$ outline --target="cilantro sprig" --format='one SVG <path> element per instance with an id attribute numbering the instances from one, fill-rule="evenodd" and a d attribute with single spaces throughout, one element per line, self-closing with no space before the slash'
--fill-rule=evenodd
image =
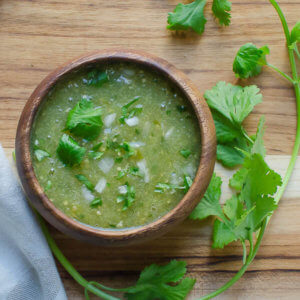
<path id="1" fill-rule="evenodd" d="M 69 113 L 67 119 L 66 126 L 66 130 L 68 130 L 75 135 L 91 140 L 95 139 L 99 134 L 103 124 L 101 117 L 102 112 L 101 108 L 94 108 L 92 101 L 85 99 L 81 99 Z"/>
<path id="2" fill-rule="evenodd" d="M 73 165 L 80 164 L 86 152 L 86 149 L 80 146 L 73 138 L 66 134 L 63 134 L 63 135 L 60 140 L 57 149 L 57 154 L 60 160 L 66 165 L 72 167 Z"/>
<path id="3" fill-rule="evenodd" d="M 179 3 L 175 8 L 173 12 L 169 12 L 167 22 L 168 22 L 167 29 L 172 30 L 187 30 L 191 29 L 201 36 L 205 29 L 205 25 L 207 21 L 204 15 L 204 9 L 208 0 L 196 0 L 192 2 L 187 4 Z M 218 21 L 220 25 L 229 26 L 231 19 L 231 2 L 227 0 L 214 0 L 212 6 L 212 11 L 215 17 Z"/>
<path id="4" fill-rule="evenodd" d="M 132 109 L 132 105 L 137 102 L 140 98 L 140 96 L 136 96 L 135 98 L 128 103 L 122 107 L 122 115 L 119 119 L 119 121 L 121 124 L 125 124 L 125 120 L 128 119 L 129 119 L 141 113 L 142 111 L 142 107 L 133 107 Z"/>
<path id="5" fill-rule="evenodd" d="M 123 206 L 122 210 L 124 211 L 128 209 L 133 203 L 135 200 L 135 196 L 136 194 L 134 186 L 129 185 L 129 184 L 127 181 L 123 187 L 126 189 L 126 192 L 118 195 L 117 199 L 117 203 L 122 203 L 123 205 Z"/>
<path id="6" fill-rule="evenodd" d="M 257 104 L 262 103 L 262 96 L 259 89 L 255 85 L 244 87 L 234 85 L 220 81 L 210 90 L 206 91 L 204 97 L 205 97 L 210 108 L 211 108 L 216 128 L 217 142 L 217 158 L 224 166 L 231 167 L 242 164 L 244 160 L 244 153 L 239 150 L 240 149 L 248 151 L 254 142 L 254 140 L 248 136 L 242 124 L 245 119 Z"/>

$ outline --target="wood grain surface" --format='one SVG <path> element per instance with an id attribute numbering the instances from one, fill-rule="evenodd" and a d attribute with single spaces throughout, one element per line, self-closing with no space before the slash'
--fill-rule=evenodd
<path id="1" fill-rule="evenodd" d="M 172 10 L 177 1 L 159 0 L 109 0 L 0 0 L 0 141 L 9 154 L 13 149 L 17 122 L 24 104 L 37 84 L 52 70 L 64 62 L 85 52 L 114 47 L 121 47 L 145 50 L 168 60 L 188 75 L 202 92 L 210 88 L 219 80 L 237 82 L 231 70 L 234 56 L 238 48 L 247 41 L 261 46 L 268 43 L 271 49 L 270 62 L 287 72 L 289 68 L 283 33 L 277 15 L 267 0 L 233 0 L 232 26 L 220 29 L 213 19 L 208 5 L 206 10 L 207 22 L 205 33 L 200 37 L 194 34 L 173 34 L 165 29 L 167 12 Z M 118 287 L 122 287 L 134 282 L 143 267 L 151 263 L 165 263 L 173 258 L 186 260 L 188 264 L 188 273 L 197 279 L 197 283 L 189 298 L 193 299 L 213 290 L 230 278 L 241 265 L 242 248 L 235 243 L 222 250 L 211 250 L 211 219 L 200 223 L 186 221 L 167 235 L 150 243 L 128 248 L 99 248 L 75 241 L 52 229 L 53 234 L 59 246 L 74 265 L 87 279 Z M 262 245 L 254 262 L 241 280 L 218 299 L 300 299 L 300 163 L 291 183 L 267 229 Z M 269 70 L 264 70 L 260 76 L 245 83 L 259 85 L 264 96 L 264 101 L 246 121 L 246 128 L 253 134 L 260 115 L 265 114 L 267 127 L 265 138 L 269 161 L 276 170 L 284 172 L 293 143 L 296 121 L 294 95 L 291 86 Z M 291 27 L 300 17 L 300 0 L 279 0 Z M 83 291 L 58 264 L 69 299 L 83 299 Z M 218 172 L 228 177 L 228 172 L 218 167 Z"/>

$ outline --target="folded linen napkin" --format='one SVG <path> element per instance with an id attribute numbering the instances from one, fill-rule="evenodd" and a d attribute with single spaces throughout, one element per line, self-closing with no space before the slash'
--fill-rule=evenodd
<path id="1" fill-rule="evenodd" d="M 18 181 L 13 173 L 2 147 L 0 146 L 0 300 L 63 300 L 67 299 L 64 289 L 56 268 L 55 263 L 50 250 L 32 211 L 28 204 Z"/>

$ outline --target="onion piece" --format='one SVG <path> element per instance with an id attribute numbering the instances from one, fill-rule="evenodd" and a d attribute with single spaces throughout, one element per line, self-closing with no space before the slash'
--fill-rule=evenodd
<path id="1" fill-rule="evenodd" d="M 90 202 L 93 201 L 95 197 L 94 196 L 90 190 L 89 190 L 84 186 L 82 186 L 82 192 L 83 196 L 86 200 Z"/>
<path id="2" fill-rule="evenodd" d="M 138 125 L 139 121 L 139 118 L 135 116 L 134 117 L 127 119 L 125 119 L 126 124 L 131 127 L 134 126 Z"/>
<path id="3" fill-rule="evenodd" d="M 98 193 L 102 193 L 104 190 L 106 186 L 106 180 L 103 176 L 98 182 L 95 187 L 95 189 Z"/>
<path id="4" fill-rule="evenodd" d="M 103 158 L 102 158 L 100 162 L 98 164 L 99 167 L 104 174 L 110 173 L 109 172 L 113 166 L 114 164 L 114 159 L 111 157 L 105 157 Z"/>
<path id="5" fill-rule="evenodd" d="M 127 186 L 125 185 L 121 186 L 118 187 L 119 193 L 120 194 L 126 194 L 127 192 Z"/>
<path id="6" fill-rule="evenodd" d="M 129 142 L 129 145 L 134 148 L 138 148 L 146 145 L 144 144 L 146 143 L 138 141 L 136 142 Z"/>
<path id="7" fill-rule="evenodd" d="M 144 180 L 147 184 L 150 180 L 150 178 L 149 169 L 147 168 L 147 164 L 145 159 L 142 160 L 137 162 L 137 166 L 139 167 L 140 171 L 144 176 Z"/>
<path id="8" fill-rule="evenodd" d="M 170 128 L 165 134 L 165 138 L 169 138 L 173 132 L 174 131 L 174 127 Z"/>
<path id="9" fill-rule="evenodd" d="M 116 117 L 116 113 L 114 113 L 107 115 L 104 119 L 104 124 L 106 127 L 110 127 L 114 121 Z"/>

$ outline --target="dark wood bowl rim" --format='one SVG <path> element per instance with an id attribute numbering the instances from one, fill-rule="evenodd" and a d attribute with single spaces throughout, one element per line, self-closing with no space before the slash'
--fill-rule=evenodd
<path id="1" fill-rule="evenodd" d="M 198 197 L 202 197 L 209 183 L 214 168 L 216 145 L 214 124 L 209 109 L 194 84 L 189 80 L 187 76 L 166 61 L 162 59 L 141 51 L 123 50 L 112 50 L 100 51 L 79 57 L 58 68 L 51 73 L 39 84 L 26 103 L 19 122 L 16 139 L 16 153 L 17 165 L 22 184 L 26 191 L 31 190 L 40 200 L 41 206 L 33 202 L 33 204 L 42 215 L 53 225 L 57 227 L 57 222 L 48 217 L 48 212 L 52 214 L 56 220 L 71 231 L 77 231 L 77 236 L 84 235 L 90 236 L 93 239 L 97 238 L 107 240 L 127 240 L 131 238 L 141 238 L 152 235 L 150 233 L 159 233 L 160 229 L 169 225 L 177 223 L 186 218 L 198 203 Z M 137 63 L 151 68 L 163 74 L 179 88 L 191 104 L 197 117 L 201 134 L 201 155 L 198 169 L 192 185 L 188 192 L 173 209 L 160 218 L 148 224 L 142 226 L 125 229 L 99 229 L 86 225 L 67 216 L 51 202 L 40 185 L 35 175 L 31 159 L 30 144 L 30 138 L 32 125 L 40 104 L 53 85 L 66 74 L 87 65 L 94 63 L 104 63 L 110 61 L 126 61 Z"/>

